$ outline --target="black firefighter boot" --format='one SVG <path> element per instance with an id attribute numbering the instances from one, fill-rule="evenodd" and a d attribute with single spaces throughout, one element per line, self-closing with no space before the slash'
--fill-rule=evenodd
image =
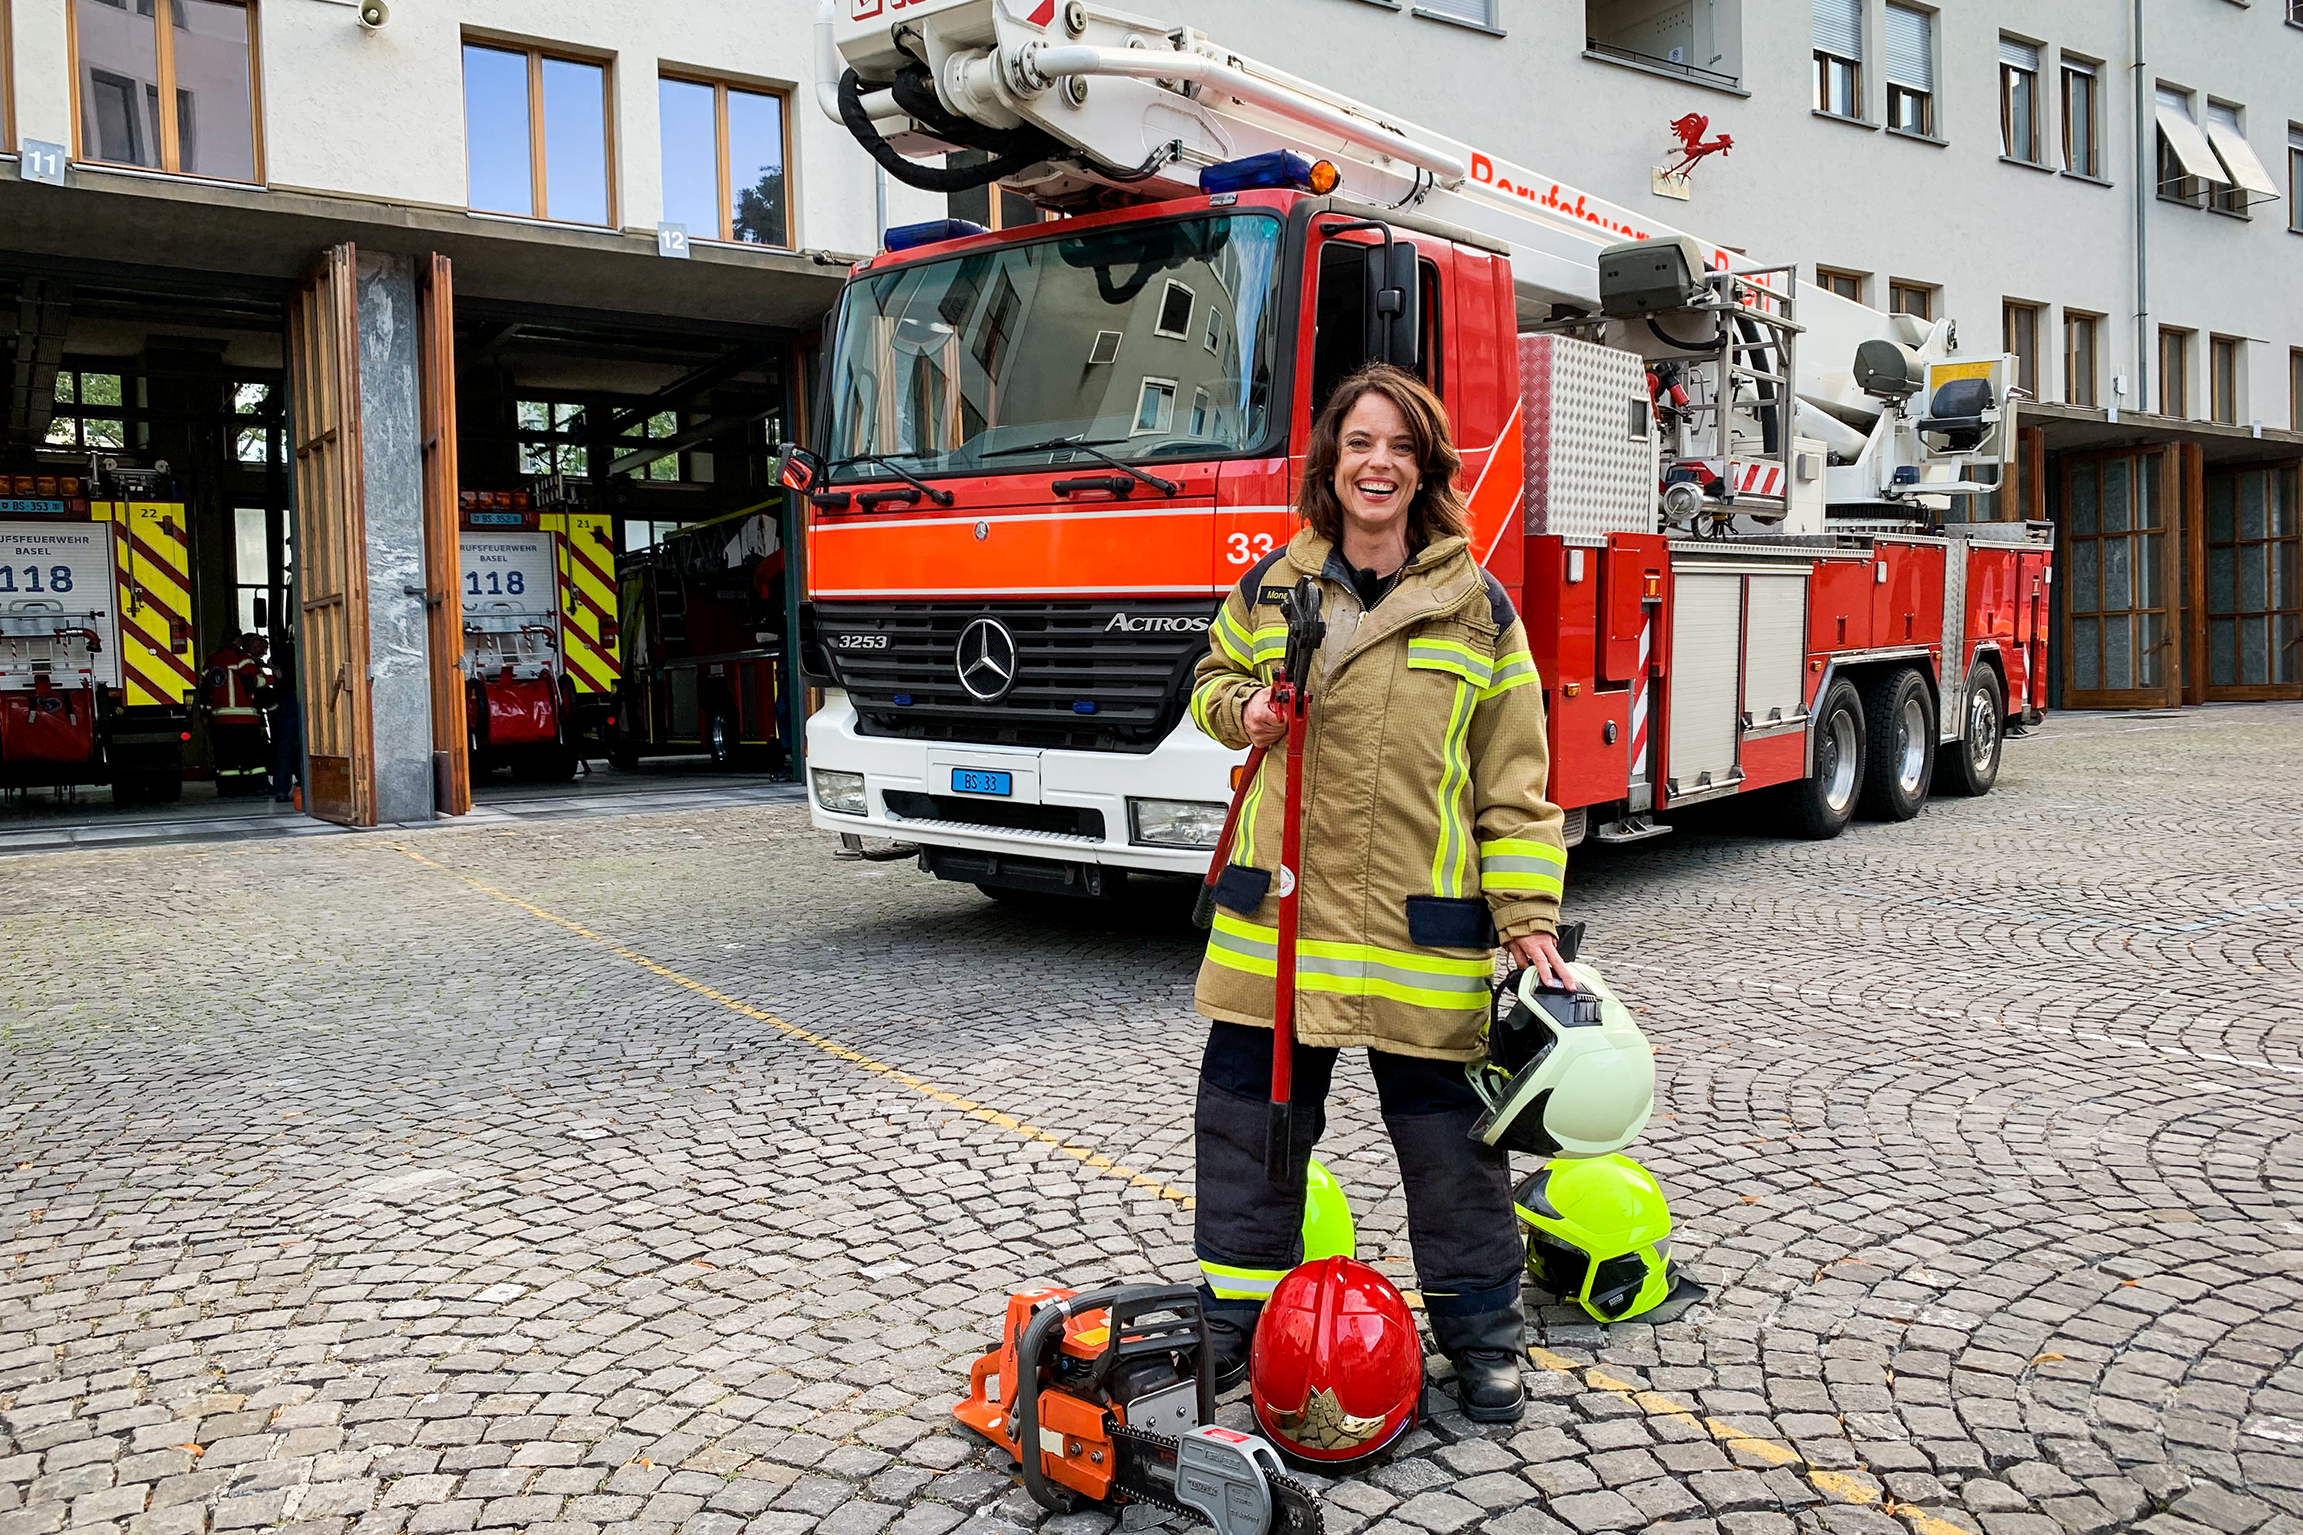
<path id="1" fill-rule="evenodd" d="M 1205 1301 L 1204 1308 L 1210 1339 L 1210 1368 L 1216 1393 L 1228 1392 L 1245 1380 L 1249 1372 L 1252 1343 L 1261 1307 Z"/>
<path id="2" fill-rule="evenodd" d="M 1457 1397 L 1466 1416 L 1477 1423 L 1515 1423 L 1522 1415 L 1526 1399 L 1521 1363 L 1525 1353 L 1524 1324 L 1521 1306 L 1515 1301 L 1504 1309 L 1461 1316 L 1430 1316 L 1434 1341 L 1453 1364 L 1457 1379 Z"/>

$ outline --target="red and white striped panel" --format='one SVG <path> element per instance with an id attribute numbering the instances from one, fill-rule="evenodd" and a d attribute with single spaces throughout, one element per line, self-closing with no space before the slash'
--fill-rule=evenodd
<path id="1" fill-rule="evenodd" d="M 1784 475 L 1782 466 L 1777 463 L 1757 462 L 1747 463 L 1731 461 L 1728 479 L 1731 493 L 1736 495 L 1781 496 L 1784 492 Z"/>
<path id="2" fill-rule="evenodd" d="M 1651 781 L 1648 747 L 1650 658 L 1656 608 L 1649 606 L 1645 612 L 1639 639 L 1637 663 L 1630 681 L 1629 714 L 1629 782 L 1642 785 Z"/>

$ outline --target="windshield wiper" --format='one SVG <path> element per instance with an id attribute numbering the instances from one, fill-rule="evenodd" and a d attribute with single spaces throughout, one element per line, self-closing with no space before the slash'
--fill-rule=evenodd
<path id="1" fill-rule="evenodd" d="M 1100 450 L 1102 444 L 1116 444 L 1127 439 L 1087 440 L 1083 433 L 1080 437 L 1052 439 L 1034 444 L 1009 446 L 980 452 L 977 457 L 984 459 L 1030 453 L 1075 450 L 1083 452 L 1103 463 L 1122 472 L 1170 497 L 1180 494 L 1180 483 L 1148 473 Z"/>
<path id="2" fill-rule="evenodd" d="M 890 456 L 866 452 L 852 455 L 831 465 L 826 474 L 859 463 L 876 463 L 898 478 L 918 489 L 939 506 L 950 506 L 955 499 L 952 493 L 933 486 L 897 464 Z"/>

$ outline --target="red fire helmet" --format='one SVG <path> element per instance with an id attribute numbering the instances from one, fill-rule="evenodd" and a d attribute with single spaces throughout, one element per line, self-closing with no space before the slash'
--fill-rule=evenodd
<path id="1" fill-rule="evenodd" d="M 1254 1413 L 1265 1434 L 1290 1455 L 1325 1465 L 1348 1465 L 1381 1452 L 1416 1423 L 1424 1384 L 1422 1347 L 1415 1322 L 1400 1292 L 1375 1269 L 1348 1257 L 1331 1257 L 1298 1266 L 1279 1281 L 1258 1322 L 1251 1353 L 1250 1380 Z"/>

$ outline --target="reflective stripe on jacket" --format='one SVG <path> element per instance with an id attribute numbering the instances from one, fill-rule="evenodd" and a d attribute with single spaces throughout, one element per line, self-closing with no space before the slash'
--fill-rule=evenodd
<path id="1" fill-rule="evenodd" d="M 1202 730 L 1235 749 L 1246 746 L 1245 704 L 1279 670 L 1286 643 L 1279 598 L 1306 574 L 1320 579 L 1328 633 L 1314 668 L 1306 762 L 1297 977 L 1297 1037 L 1310 1046 L 1363 1046 L 1447 1060 L 1475 1057 L 1496 942 L 1555 929 L 1565 863 L 1561 812 L 1546 799 L 1548 763 L 1541 688 L 1523 626 L 1501 587 L 1478 566 L 1461 537 L 1439 540 L 1413 557 L 1392 592 L 1364 613 L 1340 557 L 1327 540 L 1305 528 L 1226 596 L 1196 676 L 1190 711 Z M 1194 998 L 1208 1017 L 1269 1027 L 1276 960 L 1285 749 L 1274 748 L 1249 792 Z"/>

